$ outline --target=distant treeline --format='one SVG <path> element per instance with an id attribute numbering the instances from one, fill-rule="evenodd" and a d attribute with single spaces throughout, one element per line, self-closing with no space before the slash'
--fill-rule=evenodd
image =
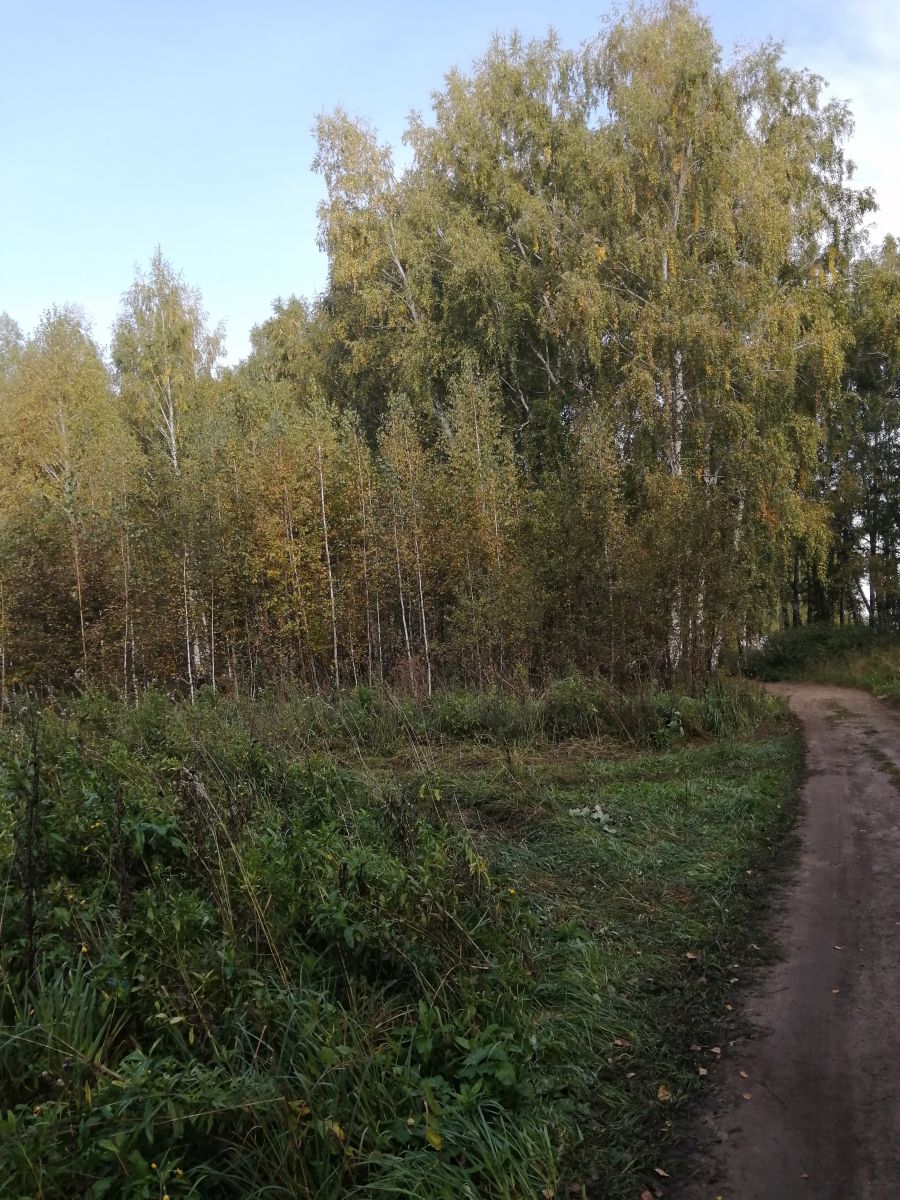
<path id="1" fill-rule="evenodd" d="M 371 129 L 339 111 L 319 118 L 317 166 L 327 185 L 319 238 L 329 257 L 329 286 L 318 300 L 277 302 L 241 366 L 226 370 L 199 298 L 158 252 L 124 297 L 107 361 L 77 311 L 52 309 L 29 338 L 0 317 L 0 666 L 3 687 L 100 683 L 134 696 L 149 684 L 244 691 L 285 680 L 312 688 L 382 681 L 423 694 L 441 682 L 537 681 L 573 665 L 620 680 L 661 676 L 691 684 L 715 668 L 722 649 L 754 638 L 777 622 L 853 621 L 897 627 L 900 521 L 900 258 L 892 238 L 872 253 L 862 233 L 874 197 L 852 187 L 844 148 L 852 123 L 846 106 L 824 101 L 818 77 L 789 69 L 770 43 L 725 62 L 706 21 L 690 6 L 676 2 L 616 18 L 578 52 L 544 41 L 496 40 L 470 74 L 449 73 L 429 124 L 414 116 L 406 134 L 413 162 L 401 175 Z"/>

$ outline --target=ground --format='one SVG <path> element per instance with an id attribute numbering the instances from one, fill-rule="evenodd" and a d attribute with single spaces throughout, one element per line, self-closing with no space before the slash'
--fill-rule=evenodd
<path id="1" fill-rule="evenodd" d="M 781 705 L 756 689 L 717 684 L 695 698 L 657 692 L 621 695 L 604 685 L 571 678 L 533 696 L 446 693 L 423 705 L 363 690 L 334 697 L 260 697 L 250 703 L 206 694 L 191 706 L 153 692 L 134 708 L 97 692 L 19 714 L 0 729 L 0 893 L 0 1194 L 13 1200 L 280 1200 L 413 1196 L 418 1200 L 514 1200 L 580 1196 L 585 1200 L 634 1200 L 675 1172 L 680 1114 L 707 1089 L 692 1048 L 734 1038 L 738 987 L 760 969 L 760 918 L 794 817 L 801 744 Z"/>
<path id="2" fill-rule="evenodd" d="M 774 931 L 784 956 L 768 970 L 746 1011 L 756 1034 L 724 1047 L 718 1067 L 716 1054 L 700 1052 L 714 1082 L 715 1099 L 705 1117 L 713 1143 L 692 1165 L 693 1183 L 679 1194 L 686 1200 L 897 1200 L 900 1183 L 900 887 L 900 716 L 876 699 L 857 691 L 822 684 L 773 684 L 801 720 L 807 744 L 807 775 L 802 798 L 799 862 L 780 905 Z"/>

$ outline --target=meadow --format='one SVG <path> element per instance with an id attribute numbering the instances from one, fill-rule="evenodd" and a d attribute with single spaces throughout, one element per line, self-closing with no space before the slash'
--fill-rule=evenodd
<path id="1" fill-rule="evenodd" d="M 4 880 L 0 930 L 1 1178 L 11 1200 L 69 1198 L 417 1196 L 421 1198 L 632 1197 L 659 1181 L 677 1146 L 678 1116 L 703 1089 L 702 1068 L 729 1033 L 735 995 L 756 958 L 761 907 L 790 824 L 801 751 L 780 704 L 753 687 L 716 685 L 693 699 L 659 691 L 630 696 L 570 678 L 539 694 L 447 693 L 422 704 L 362 688 L 334 698 L 260 697 L 250 705 L 204 693 L 194 706 L 151 692 L 134 708 L 98 693 L 12 712 L 0 733 L 0 856 Z"/>

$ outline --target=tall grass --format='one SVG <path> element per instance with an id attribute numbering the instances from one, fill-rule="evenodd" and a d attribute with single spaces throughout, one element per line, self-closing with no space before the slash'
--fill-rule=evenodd
<path id="1" fill-rule="evenodd" d="M 228 707 L 234 720 L 257 735 L 295 749 L 299 746 L 328 753 L 343 750 L 387 755 L 415 744 L 425 746 L 458 742 L 545 745 L 576 737 L 589 738 L 606 737 L 638 747 L 664 746 L 676 736 L 739 734 L 750 730 L 775 711 L 763 692 L 749 688 L 736 688 L 713 680 L 700 695 L 691 697 L 656 689 L 625 693 L 608 684 L 572 675 L 539 692 L 518 695 L 498 688 L 484 691 L 442 691 L 425 701 L 359 686 L 330 697 L 304 694 L 287 701 L 264 696 L 247 703 L 234 702 Z M 221 702 L 207 694 L 205 704 L 214 704 L 221 712 Z"/>
<path id="2" fill-rule="evenodd" d="M 193 708 L 153 694 L 134 710 L 96 693 L 12 722 L 0 734 L 0 867 L 5 884 L 0 921 L 0 1127 L 0 1176 L 10 1197 L 276 1197 L 413 1196 L 425 1198 L 554 1196 L 581 1182 L 596 1195 L 626 1196 L 659 1151 L 669 1111 L 656 1098 L 663 1075 L 677 1102 L 695 1086 L 688 1046 L 720 1009 L 728 956 L 749 908 L 755 878 L 745 873 L 768 856 L 787 817 L 794 743 L 714 741 L 776 717 L 772 702 L 751 691 L 720 689 L 694 700 L 661 694 L 629 698 L 572 679 L 537 697 L 450 695 L 420 706 L 363 691 L 325 700 L 265 701 L 253 708 L 207 695 Z M 494 746 L 486 769 L 456 769 L 437 748 Z M 571 813 L 601 803 L 616 828 Z M 630 753 L 616 765 L 600 755 L 612 736 Z M 572 736 L 580 739 L 563 765 L 548 750 Z M 511 748 L 527 745 L 534 761 L 522 768 Z M 34 892 L 33 932 L 26 927 L 26 890 Z M 685 953 L 687 946 L 704 961 L 704 983 Z"/>
<path id="3" fill-rule="evenodd" d="M 794 679 L 863 688 L 884 699 L 900 703 L 900 634 L 873 634 L 866 626 L 852 625 L 842 627 L 825 624 L 814 624 L 780 631 L 770 635 L 762 649 L 749 652 L 743 665 L 749 676 L 764 680 Z"/>

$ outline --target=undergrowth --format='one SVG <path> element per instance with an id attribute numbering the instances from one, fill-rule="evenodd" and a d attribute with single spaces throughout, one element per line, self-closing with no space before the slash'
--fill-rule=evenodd
<path id="1" fill-rule="evenodd" d="M 39 712 L 25 707 L 0 733 L 0 865 L 5 883 L 0 922 L 0 1179 L 11 1200 L 86 1198 L 471 1197 L 635 1196 L 665 1159 L 672 1115 L 699 1085 L 691 1044 L 714 1035 L 737 976 L 762 879 L 788 825 L 798 756 L 774 702 L 753 690 L 718 688 L 694 700 L 661 694 L 629 699 L 572 679 L 539 698 L 450 695 L 421 706 L 364 691 L 325 700 L 260 700 L 253 706 L 207 696 L 193 708 L 152 694 L 133 710 L 97 693 Z"/>
<path id="2" fill-rule="evenodd" d="M 763 647 L 746 654 L 744 668 L 751 677 L 770 681 L 792 679 L 861 688 L 881 697 L 900 704 L 900 634 L 873 634 L 866 626 L 856 625 L 836 626 L 822 623 L 782 630 L 770 635 Z"/>

